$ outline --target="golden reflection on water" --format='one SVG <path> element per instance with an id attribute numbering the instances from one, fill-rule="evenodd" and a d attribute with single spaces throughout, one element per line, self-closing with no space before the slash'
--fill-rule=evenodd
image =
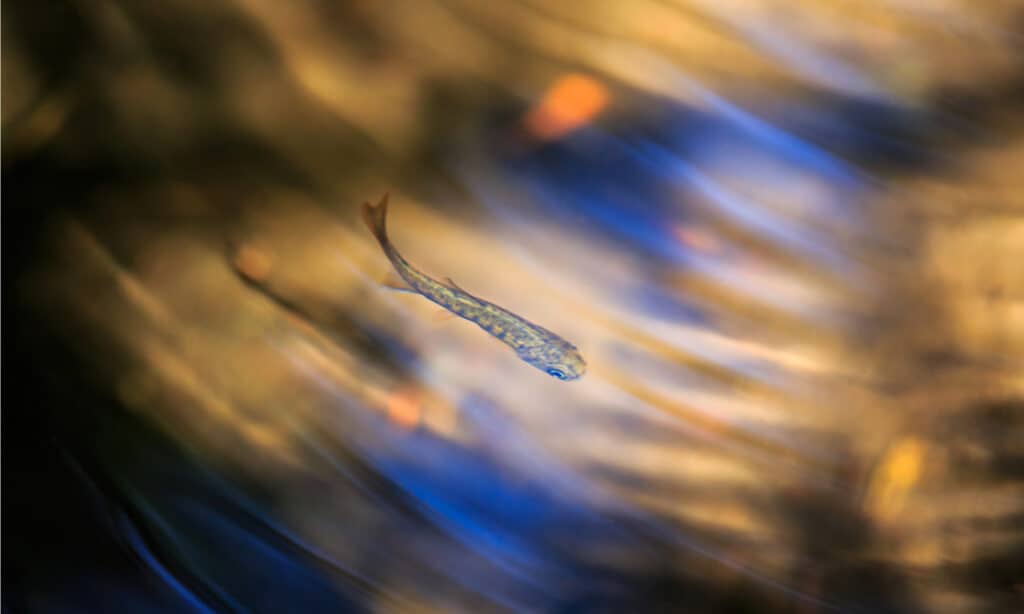
<path id="1" fill-rule="evenodd" d="M 378 589 L 378 610 L 544 609 L 585 589 L 566 577 L 557 521 L 520 533 L 514 518 L 474 511 L 533 486 L 578 512 L 639 523 L 668 550 L 654 565 L 685 566 L 716 595 L 748 580 L 769 594 L 765 608 L 906 604 L 947 612 L 1010 603 L 1020 583 L 984 584 L 985 561 L 1019 550 L 1021 395 L 1024 390 L 1024 183 L 1024 113 L 999 87 L 1023 74 L 1008 24 L 1023 17 L 1009 2 L 982 8 L 798 3 L 783 11 L 774 3 L 595 3 L 586 12 L 525 2 L 279 3 L 247 0 L 213 8 L 200 2 L 76 7 L 81 29 L 98 42 L 73 51 L 71 72 L 52 77 L 30 24 L 46 23 L 47 13 L 18 7 L 4 41 L 4 161 L 7 204 L 41 220 L 38 248 L 19 275 L 18 298 L 36 328 L 56 333 L 60 348 L 87 380 L 211 470 L 276 495 L 266 513 Z M 381 286 L 389 265 L 358 220 L 357 205 L 391 190 L 390 235 L 411 263 L 561 334 L 580 347 L 589 365 L 586 377 L 569 385 L 546 378 L 467 321 L 440 321 L 433 303 Z M 595 586 L 652 574 L 645 545 L 579 531 L 575 562 Z M 343 475 L 354 468 L 380 476 L 455 541 L 404 525 L 387 499 L 346 508 Z M 392 520 L 410 540 L 387 556 L 371 557 L 358 528 Z M 899 597 L 874 595 L 853 571 L 867 566 L 905 588 Z M 101 465 L 128 485 L 127 464 L 115 450 L 100 450 Z M 941 92 L 956 92 L 986 111 L 943 107 Z M 878 105 L 861 117 L 851 110 L 866 99 Z M 486 550 L 493 569 L 464 553 Z M 872 114 L 916 118 L 877 124 Z"/>

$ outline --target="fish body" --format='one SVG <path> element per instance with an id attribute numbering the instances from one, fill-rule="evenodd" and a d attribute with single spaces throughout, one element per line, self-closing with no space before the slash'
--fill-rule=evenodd
<path id="1" fill-rule="evenodd" d="M 386 193 L 377 205 L 363 204 L 362 213 L 364 221 L 377 240 L 399 276 L 407 287 L 399 288 L 420 294 L 453 314 L 472 322 L 488 333 L 514 350 L 521 360 L 562 381 L 578 379 L 586 371 L 586 363 L 575 346 L 553 332 L 484 299 L 477 297 L 462 289 L 448 277 L 442 282 L 434 279 L 416 269 L 396 250 L 387 236 L 386 221 L 388 198 Z"/>

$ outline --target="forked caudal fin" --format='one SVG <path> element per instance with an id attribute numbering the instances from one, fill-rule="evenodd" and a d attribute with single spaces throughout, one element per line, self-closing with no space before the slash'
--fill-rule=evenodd
<path id="1" fill-rule="evenodd" d="M 388 243 L 386 228 L 386 221 L 389 193 L 385 193 L 377 205 L 372 205 L 368 202 L 364 202 L 362 206 L 362 216 L 365 224 L 381 244 L 382 246 Z"/>

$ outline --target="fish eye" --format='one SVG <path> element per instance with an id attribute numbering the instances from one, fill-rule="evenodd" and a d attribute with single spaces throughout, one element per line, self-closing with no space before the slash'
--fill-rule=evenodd
<path id="1" fill-rule="evenodd" d="M 554 368 L 548 368 L 546 371 L 548 374 L 561 380 L 564 380 L 566 377 L 564 373 L 558 369 Z"/>

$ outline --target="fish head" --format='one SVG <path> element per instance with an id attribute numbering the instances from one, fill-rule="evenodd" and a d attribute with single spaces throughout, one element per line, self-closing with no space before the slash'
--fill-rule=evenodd
<path id="1" fill-rule="evenodd" d="M 563 381 L 577 380 L 586 372 L 586 363 L 577 348 L 563 339 L 555 339 L 539 347 L 520 352 L 520 358 L 549 375 Z"/>

